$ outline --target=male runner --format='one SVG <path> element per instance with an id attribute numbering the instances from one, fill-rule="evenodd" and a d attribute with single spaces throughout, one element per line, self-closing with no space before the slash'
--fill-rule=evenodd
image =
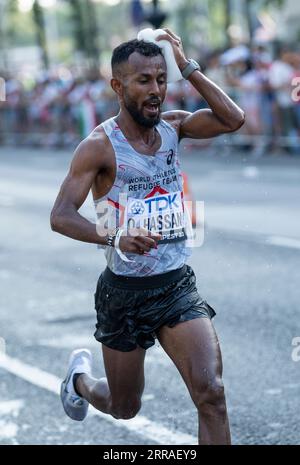
<path id="1" fill-rule="evenodd" d="M 113 52 L 111 85 L 119 100 L 120 112 L 97 127 L 77 148 L 68 174 L 62 185 L 51 214 L 51 225 L 53 230 L 77 240 L 96 244 L 104 248 L 108 266 L 99 278 L 95 298 L 97 321 L 95 337 L 102 345 L 106 378 L 96 379 L 91 376 L 91 353 L 86 349 L 79 349 L 71 354 L 68 372 L 61 389 L 61 399 L 66 413 L 75 420 L 84 420 L 90 403 L 97 409 L 118 419 L 129 419 L 135 416 L 141 408 L 141 399 L 144 387 L 144 361 L 146 350 L 153 345 L 156 337 L 179 371 L 188 389 L 199 415 L 199 444 L 230 444 L 230 433 L 222 377 L 222 362 L 218 340 L 211 319 L 216 313 L 198 294 L 193 269 L 185 263 L 189 253 L 185 240 L 184 225 L 180 223 L 180 198 L 182 191 L 182 178 L 178 156 L 178 142 L 183 138 L 207 138 L 236 130 L 244 123 L 244 113 L 222 90 L 202 74 L 197 63 L 185 57 L 180 38 L 167 28 L 157 40 L 167 40 L 171 43 L 178 66 L 184 76 L 206 100 L 210 108 L 194 112 L 172 111 L 160 113 L 167 89 L 167 68 L 161 50 L 157 45 L 134 40 L 119 45 Z M 107 201 L 117 216 L 117 229 L 109 229 L 105 235 L 99 233 L 96 226 L 78 213 L 91 188 L 96 208 L 103 199 Z M 135 235 L 124 231 L 124 215 L 129 222 L 139 218 L 141 229 L 135 228 Z M 119 204 L 120 194 L 128 195 L 127 205 Z M 145 224 L 145 209 L 150 219 Z M 163 217 L 163 204 L 167 212 Z"/>

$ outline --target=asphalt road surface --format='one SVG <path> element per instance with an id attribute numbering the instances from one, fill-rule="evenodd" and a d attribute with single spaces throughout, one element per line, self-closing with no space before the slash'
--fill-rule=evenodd
<path id="1" fill-rule="evenodd" d="M 118 421 L 92 410 L 84 423 L 73 422 L 63 413 L 58 394 L 60 380 L 64 377 L 70 350 L 79 347 L 88 347 L 93 351 L 95 376 L 104 376 L 101 351 L 93 336 L 95 321 L 93 296 L 98 277 L 105 265 L 103 253 L 93 245 L 77 242 L 52 232 L 49 225 L 49 214 L 60 185 L 66 173 L 72 154 L 60 151 L 0 148 L 0 211 L 1 217 L 0 240 L 0 350 L 7 355 L 0 357 L 0 444 L 170 444 L 196 444 L 197 415 L 186 389 L 176 369 L 158 344 L 146 353 L 146 384 L 142 410 L 136 418 L 128 421 Z M 205 202 L 205 234 L 203 246 L 194 249 L 189 263 L 195 270 L 199 292 L 217 312 L 214 323 L 218 333 L 223 354 L 225 389 L 234 444 L 299 444 L 300 380 L 300 352 L 294 344 L 300 341 L 300 218 L 299 211 L 300 189 L 300 159 L 288 156 L 265 157 L 254 161 L 245 154 L 212 154 L 206 149 L 191 149 L 187 143 L 181 147 L 183 167 L 188 174 L 194 198 Z M 88 218 L 95 219 L 90 196 L 81 211 Z"/>

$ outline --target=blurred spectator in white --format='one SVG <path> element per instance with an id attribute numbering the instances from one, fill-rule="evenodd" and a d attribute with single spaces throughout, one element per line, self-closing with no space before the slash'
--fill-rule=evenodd
<path id="1" fill-rule="evenodd" d="M 294 103 L 292 99 L 292 81 L 295 71 L 293 67 L 293 55 L 290 50 L 286 48 L 282 48 L 279 52 L 275 61 L 271 65 L 269 71 L 269 80 L 271 87 L 275 92 L 275 96 L 278 110 L 281 133 L 286 139 L 286 144 L 288 148 L 292 141 L 293 136 L 295 136 L 295 124 Z"/>
<path id="2" fill-rule="evenodd" d="M 222 66 L 221 61 L 221 52 L 216 50 L 207 56 L 206 62 L 205 75 L 215 83 L 227 93 L 228 89 L 228 83 L 226 71 L 225 66 Z"/>
<path id="3" fill-rule="evenodd" d="M 294 68 L 293 79 L 295 78 L 297 79 L 296 84 L 296 89 L 299 89 L 296 93 L 296 99 L 293 99 L 294 107 L 294 111 L 295 115 L 298 134 L 299 137 L 300 135 L 300 53 L 295 53 L 294 56 Z"/>

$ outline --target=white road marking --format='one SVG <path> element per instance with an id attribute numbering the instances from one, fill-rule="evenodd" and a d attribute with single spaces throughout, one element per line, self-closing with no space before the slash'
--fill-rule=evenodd
<path id="1" fill-rule="evenodd" d="M 10 439 L 10 440 L 15 438 L 18 432 L 18 427 L 15 423 L 9 422 L 4 421 L 6 420 L 0 420 L 0 440 L 6 439 Z"/>
<path id="2" fill-rule="evenodd" d="M 0 402 L 0 415 L 7 415 L 9 414 L 14 416 L 14 417 L 18 416 L 20 410 L 24 405 L 24 401 L 22 400 L 11 400 L 9 401 L 4 401 Z"/>
<path id="3" fill-rule="evenodd" d="M 18 425 L 10 420 L 8 420 L 1 418 L 0 421 L 0 441 L 5 440 L 10 440 L 13 444 L 17 444 L 17 441 L 15 439 L 19 429 Z M 14 418 L 18 417 L 20 410 L 24 405 L 24 400 L 11 400 L 9 401 L 4 401 L 0 402 L 0 413 L 1 417 L 6 415 L 10 415 L 14 417 Z"/>
<path id="4" fill-rule="evenodd" d="M 141 435 L 149 440 L 153 440 L 158 444 L 166 445 L 168 444 L 172 445 L 197 444 L 197 438 L 191 435 L 177 431 L 177 432 L 170 430 L 165 426 L 150 420 L 147 417 L 140 415 L 130 420 L 117 420 L 110 416 L 102 413 L 90 406 L 90 414 L 98 416 L 104 420 L 110 422 L 116 427 L 125 428 L 136 434 Z M 56 376 L 40 369 L 4 354 L 0 354 L 0 367 L 34 385 L 56 394 L 59 395 L 61 380 Z"/>
<path id="5" fill-rule="evenodd" d="M 0 337 L 0 354 L 3 354 L 1 353 L 5 354 L 6 350 L 6 342 L 4 338 Z"/>
<path id="6" fill-rule="evenodd" d="M 274 389 L 270 388 L 272 389 L 268 389 L 264 391 L 266 394 L 271 395 L 278 395 L 282 393 L 282 389 L 278 388 L 272 388 Z"/>
<path id="7" fill-rule="evenodd" d="M 142 400 L 145 401 L 149 401 L 154 399 L 156 397 L 152 394 L 145 394 L 144 396 L 143 394 Z"/>
<path id="8" fill-rule="evenodd" d="M 242 171 L 242 175 L 247 178 L 253 179 L 258 177 L 259 175 L 259 169 L 255 166 L 246 166 Z"/>
<path id="9" fill-rule="evenodd" d="M 266 242 L 272 245 L 297 249 L 300 249 L 300 240 L 298 239 L 291 238 L 282 236 L 269 236 L 266 240 Z"/>

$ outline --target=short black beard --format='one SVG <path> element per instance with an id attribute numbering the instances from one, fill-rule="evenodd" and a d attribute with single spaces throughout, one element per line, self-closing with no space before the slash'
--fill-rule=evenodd
<path id="1" fill-rule="evenodd" d="M 135 122 L 143 127 L 152 128 L 160 122 L 160 111 L 158 111 L 158 115 L 154 118 L 146 118 L 143 114 L 141 110 L 139 110 L 135 102 L 129 100 L 125 101 L 124 99 L 124 105 L 127 110 Z"/>

